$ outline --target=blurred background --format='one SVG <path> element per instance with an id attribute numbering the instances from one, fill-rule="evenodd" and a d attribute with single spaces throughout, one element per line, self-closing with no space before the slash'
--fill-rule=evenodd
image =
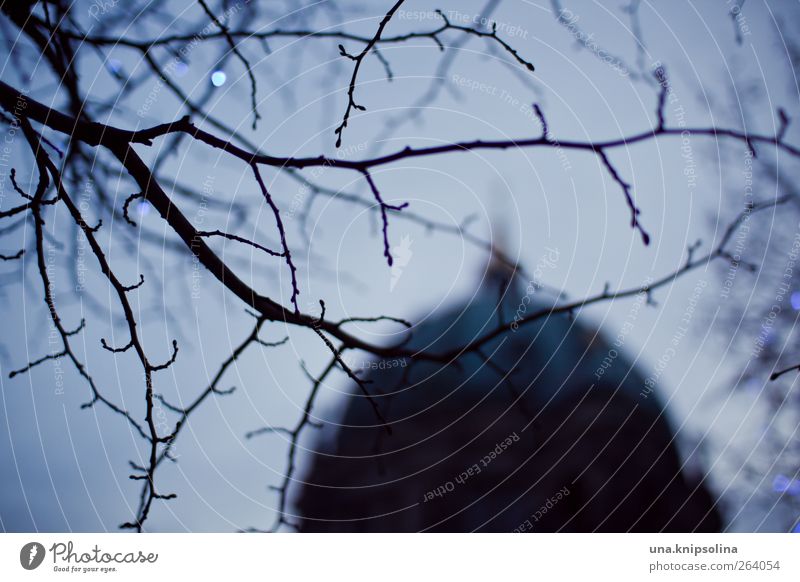
<path id="1" fill-rule="evenodd" d="M 652 305 L 630 298 L 598 302 L 573 313 L 581 323 L 623 343 L 618 348 L 651 384 L 665 405 L 681 458 L 705 470 L 727 531 L 792 531 L 800 518 L 799 404 L 794 371 L 770 382 L 771 373 L 800 362 L 795 323 L 800 310 L 798 160 L 759 144 L 754 158 L 741 141 L 688 133 L 609 150 L 609 158 L 633 192 L 652 242 L 643 246 L 620 189 L 596 155 L 561 147 L 472 152 L 417 158 L 375 168 L 373 176 L 387 202 L 410 206 L 389 216 L 389 237 L 397 263 L 390 269 L 383 254 L 380 216 L 361 175 L 327 167 L 302 171 L 303 179 L 265 167 L 262 173 L 281 211 L 298 271 L 301 310 L 315 314 L 324 298 L 328 320 L 384 314 L 421 324 L 473 299 L 485 282 L 491 247 L 498 247 L 551 297 L 571 300 L 659 279 L 680 269 L 697 240 L 698 256 L 715 248 L 729 225 L 749 204 L 789 197 L 786 203 L 748 215 L 729 242 L 735 261 L 719 260 L 685 274 L 652 293 Z M 515 0 L 428 3 L 408 0 L 388 24 L 384 37 L 437 29 L 442 11 L 453 24 L 491 30 L 536 66 L 532 74 L 497 43 L 449 29 L 437 40 L 422 38 L 382 45 L 361 67 L 356 100 L 368 109 L 354 113 L 337 150 L 334 132 L 343 115 L 353 65 L 336 46 L 359 52 L 363 44 L 338 38 L 283 36 L 239 41 L 257 79 L 260 121 L 253 131 L 248 72 L 223 39 L 190 43 L 197 30 L 215 30 L 201 6 L 190 2 L 74 2 L 63 25 L 102 38 L 148 39 L 185 34 L 185 39 L 150 49 L 164 77 L 152 71 L 139 49 L 113 42 L 97 47 L 75 44 L 80 86 L 90 118 L 122 128 L 148 127 L 192 113 L 195 124 L 220 135 L 226 125 L 269 154 L 360 159 L 401 149 L 475 139 L 502 140 L 536 137 L 543 131 L 532 104 L 540 106 L 554 141 L 614 140 L 655 128 L 659 88 L 653 72 L 664 66 L 671 89 L 664 111 L 669 128 L 730 128 L 770 136 L 780 131 L 781 117 L 798 118 L 799 8 L 796 2 L 558 2 Z M 9 373 L 56 349 L 32 252 L 19 259 L 1 264 L 0 527 L 6 531 L 113 531 L 136 511 L 140 484 L 129 479 L 129 459 L 140 463 L 148 450 L 121 417 L 100 406 L 81 408 L 92 397 L 87 385 L 62 357 L 9 379 Z M 160 488 L 179 497 L 154 506 L 147 531 L 222 531 L 269 528 L 274 523 L 287 462 L 290 438 L 279 430 L 245 438 L 262 427 L 293 427 L 302 415 L 311 384 L 300 363 L 316 378 L 323 370 L 329 350 L 312 331 L 268 322 L 260 335 L 268 343 L 290 337 L 282 347 L 252 347 L 238 358 L 220 385 L 237 391 L 204 401 L 173 446 L 177 461 L 158 468 Z M 132 203 L 133 229 L 117 213 L 135 186 L 101 153 L 69 175 L 73 193 L 92 220 L 107 217 L 97 235 L 115 269 L 128 281 L 147 278 L 133 300 L 153 360 L 168 359 L 173 338 L 181 345 L 175 365 L 156 378 L 156 392 L 183 406 L 207 386 L 222 362 L 249 333 L 254 319 L 196 261 L 147 202 Z M 70 219 L 57 209 L 48 215 L 46 244 L 56 302 L 68 328 L 88 319 L 75 348 L 105 395 L 139 417 L 145 413 L 141 373 L 130 355 L 113 356 L 100 347 L 100 338 L 128 341 L 116 302 Z M 273 249 L 279 246 L 274 220 L 245 164 L 203 144 L 169 137 L 138 149 L 182 211 L 199 228 L 241 233 Z M 231 31 L 341 31 L 371 38 L 389 3 L 283 1 L 211 4 Z M 3 13 L 3 80 L 53 108 L 66 108 L 65 91 L 33 45 Z M 301 435 L 287 513 L 314 449 L 334 430 L 353 386 L 340 370 L 322 382 L 311 418 L 325 427 Z M 292 289 L 285 264 L 227 239 L 210 243 L 246 282 L 288 306 Z M 5 123 L 4 175 L 16 166 L 20 184 L 35 184 L 35 170 L 24 140 Z M 385 346 L 403 337 L 404 328 L 391 321 L 350 325 L 356 335 Z M 11 254 L 31 242 L 31 221 L 0 231 L 0 252 Z M 7 179 L 0 194 L 0 211 L 20 203 Z M 369 368 L 369 353 L 347 352 L 352 368 Z M 797 126 L 790 123 L 785 140 L 797 144 Z M 63 135 L 44 134 L 62 148 Z"/>

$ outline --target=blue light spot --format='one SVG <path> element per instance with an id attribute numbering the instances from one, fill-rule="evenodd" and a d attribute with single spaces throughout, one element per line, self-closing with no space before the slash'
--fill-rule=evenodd
<path id="1" fill-rule="evenodd" d="M 121 72 L 121 62 L 115 59 L 107 59 L 106 64 L 107 68 L 112 74 L 117 75 Z"/>
<path id="2" fill-rule="evenodd" d="M 150 204 L 146 201 L 142 201 L 137 204 L 137 209 L 140 215 L 143 216 L 147 215 L 150 211 Z"/>
<path id="3" fill-rule="evenodd" d="M 791 294 L 790 302 L 791 301 L 792 308 L 797 311 L 800 311 L 800 291 L 796 291 Z"/>
<path id="4" fill-rule="evenodd" d="M 792 533 L 800 533 L 800 522 L 798 522 L 794 527 L 792 530 Z"/>
<path id="5" fill-rule="evenodd" d="M 226 82 L 227 76 L 222 70 L 218 70 L 213 72 L 211 76 L 211 80 L 212 84 L 216 87 L 220 87 Z"/>
<path id="6" fill-rule="evenodd" d="M 788 477 L 782 474 L 775 475 L 773 482 L 773 490 L 778 493 L 782 493 L 794 496 L 800 495 L 800 481 Z"/>
<path id="7" fill-rule="evenodd" d="M 174 68 L 176 76 L 181 77 L 185 75 L 188 71 L 188 64 L 182 61 L 177 61 Z M 212 77 L 212 83 L 213 81 L 213 75 Z"/>

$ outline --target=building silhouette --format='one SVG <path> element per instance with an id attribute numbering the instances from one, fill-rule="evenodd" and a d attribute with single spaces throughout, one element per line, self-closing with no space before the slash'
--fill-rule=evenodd
<path id="1" fill-rule="evenodd" d="M 448 364 L 402 360 L 374 362 L 365 378 L 373 381 L 368 387 L 393 430 L 389 436 L 364 396 L 355 388 L 346 400 L 335 434 L 320 438 L 295 503 L 301 531 L 402 532 L 432 531 L 465 532 L 719 531 L 722 526 L 713 498 L 699 474 L 684 469 L 667 415 L 656 391 L 645 390 L 645 379 L 617 347 L 592 328 L 567 314 L 552 314 L 503 335 L 482 347 L 481 354 L 469 353 Z M 500 301 L 503 269 L 491 268 L 487 281 L 469 303 L 433 316 L 414 329 L 408 346 L 436 353 L 446 352 L 496 328 L 500 319 L 511 322 L 524 304 L 526 314 L 553 304 L 544 291 L 513 281 Z"/>

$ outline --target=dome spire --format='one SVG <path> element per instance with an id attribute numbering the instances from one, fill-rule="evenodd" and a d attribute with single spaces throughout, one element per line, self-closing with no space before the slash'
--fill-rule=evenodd
<path id="1" fill-rule="evenodd" d="M 520 268 L 518 261 L 510 256 L 509 250 L 510 246 L 507 234 L 507 229 L 500 225 L 502 219 L 494 218 L 492 222 L 490 247 L 489 252 L 488 263 L 482 275 L 482 284 L 496 287 L 502 282 L 506 287 L 516 280 Z"/>

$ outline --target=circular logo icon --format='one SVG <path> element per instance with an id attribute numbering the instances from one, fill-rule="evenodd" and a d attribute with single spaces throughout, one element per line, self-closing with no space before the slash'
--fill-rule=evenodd
<path id="1" fill-rule="evenodd" d="M 33 570 L 40 566 L 45 557 L 45 549 L 43 545 L 37 542 L 29 542 L 23 546 L 20 552 L 20 562 L 23 568 L 27 570 Z"/>

